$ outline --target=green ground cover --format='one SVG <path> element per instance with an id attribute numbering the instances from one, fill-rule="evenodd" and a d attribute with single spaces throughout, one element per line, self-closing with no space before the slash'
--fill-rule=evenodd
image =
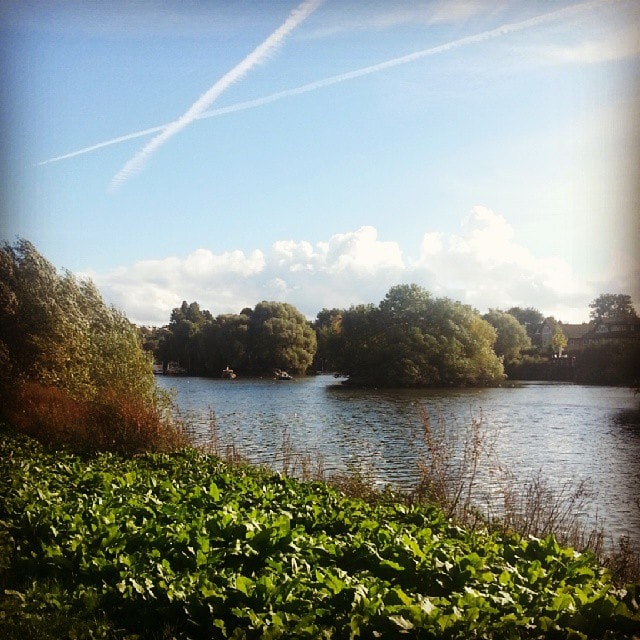
<path id="1" fill-rule="evenodd" d="M 0 634 L 5 638 L 119 637 L 170 638 L 394 638 L 581 638 L 630 637 L 640 626 L 634 588 L 618 589 L 592 556 L 560 547 L 552 537 L 541 539 L 468 531 L 449 522 L 438 508 L 394 503 L 371 504 L 348 498 L 323 483 L 301 483 L 269 471 L 229 465 L 191 449 L 175 454 L 150 454 L 128 459 L 105 453 L 88 457 L 49 451 L 27 437 L 2 434 L 0 440 Z"/>

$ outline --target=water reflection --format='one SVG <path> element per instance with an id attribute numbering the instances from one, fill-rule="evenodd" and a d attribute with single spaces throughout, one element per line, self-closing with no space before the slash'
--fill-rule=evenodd
<path id="1" fill-rule="evenodd" d="M 616 425 L 629 430 L 629 436 L 631 437 L 640 438 L 640 409 L 621 409 L 613 418 L 613 420 Z"/>
<path id="2" fill-rule="evenodd" d="M 568 482 L 588 481 L 593 489 L 592 517 L 604 522 L 610 536 L 629 535 L 640 547 L 640 505 L 636 502 L 640 492 L 640 399 L 627 389 L 562 384 L 527 383 L 514 388 L 425 390 L 359 390 L 344 388 L 327 375 L 287 382 L 254 379 L 229 381 L 192 378 L 160 378 L 160 384 L 176 387 L 178 402 L 195 426 L 197 439 L 205 443 L 209 437 L 209 409 L 214 410 L 219 438 L 223 446 L 234 445 L 254 462 L 279 467 L 283 458 L 283 442 L 288 438 L 294 450 L 322 458 L 329 473 L 355 466 L 371 471 L 379 483 L 392 483 L 405 488 L 414 487 L 418 477 L 418 460 L 423 452 L 421 411 L 427 411 L 432 423 L 442 419 L 450 433 L 465 431 L 473 419 L 482 419 L 490 440 L 492 457 L 512 473 L 517 482 L 524 483 L 540 471 L 551 486 L 559 489 Z M 481 470 L 484 494 L 497 494 L 500 484 L 494 466 Z"/>

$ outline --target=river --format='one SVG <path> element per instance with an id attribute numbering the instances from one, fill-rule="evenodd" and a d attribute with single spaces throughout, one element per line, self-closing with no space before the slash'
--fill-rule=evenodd
<path id="1" fill-rule="evenodd" d="M 214 414 L 217 437 L 222 446 L 233 445 L 252 461 L 280 470 L 284 459 L 291 459 L 291 452 L 311 454 L 311 460 L 321 460 L 327 473 L 348 469 L 359 469 L 381 485 L 389 483 L 405 489 L 415 486 L 418 476 L 418 461 L 423 454 L 423 410 L 429 415 L 434 429 L 445 424 L 449 436 L 464 432 L 474 420 L 482 420 L 482 429 L 490 458 L 484 459 L 479 478 L 487 496 L 498 494 L 507 470 L 517 486 L 538 473 L 556 492 L 585 481 L 591 494 L 583 516 L 603 527 L 610 541 L 628 535 L 634 547 L 640 548 L 640 398 L 629 389 L 557 383 L 519 383 L 509 387 L 483 389 L 369 390 L 346 388 L 331 376 L 322 375 L 286 381 L 252 378 L 231 380 L 158 376 L 159 385 L 175 390 L 177 404 L 193 428 L 193 437 L 203 445 L 211 437 L 210 418 Z"/>

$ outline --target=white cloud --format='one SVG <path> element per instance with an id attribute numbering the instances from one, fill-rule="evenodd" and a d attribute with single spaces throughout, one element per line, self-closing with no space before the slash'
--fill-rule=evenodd
<path id="1" fill-rule="evenodd" d="M 416 273 L 423 272 L 423 278 L 431 282 L 440 294 L 456 297 L 482 310 L 492 307 L 505 309 L 514 306 L 535 306 L 544 313 L 555 315 L 566 321 L 586 319 L 588 302 L 594 297 L 586 284 L 576 281 L 569 264 L 557 258 L 534 256 L 530 250 L 515 240 L 513 229 L 504 217 L 485 207 L 477 206 L 463 222 L 460 235 L 452 234 L 446 238 L 441 234 L 427 233 L 424 238 L 420 256 L 412 265 Z"/>
<path id="2" fill-rule="evenodd" d="M 195 301 L 213 314 L 236 313 L 263 300 L 277 300 L 291 303 L 311 319 L 323 308 L 347 308 L 354 304 L 379 302 L 391 286 L 402 283 L 416 282 L 438 296 L 446 296 L 472 305 L 482 312 L 492 307 L 533 306 L 566 322 L 579 322 L 588 319 L 588 303 L 603 291 L 630 292 L 636 300 L 640 292 L 633 288 L 638 274 L 638 261 L 629 257 L 617 261 L 602 281 L 587 283 L 576 279 L 569 264 L 556 257 L 536 256 L 516 238 L 514 230 L 504 217 L 485 207 L 476 206 L 462 222 L 458 233 L 447 234 L 432 230 L 425 230 L 419 254 L 405 260 L 400 246 L 394 240 L 380 240 L 375 228 L 368 226 L 350 232 L 334 234 L 327 240 L 313 244 L 308 241 L 280 240 L 265 253 L 258 249 L 247 254 L 238 250 L 216 254 L 202 247 L 183 258 L 171 257 L 160 260 L 138 262 L 103 274 L 89 273 L 108 301 L 123 309 L 135 323 L 163 325 L 169 321 L 171 311 L 184 300 Z"/>
<path id="3" fill-rule="evenodd" d="M 377 240 L 377 230 L 370 226 L 365 226 L 355 232 L 334 235 L 326 247 L 326 261 L 325 268 L 329 273 L 338 274 L 351 271 L 354 275 L 374 275 L 387 269 L 399 270 L 404 267 L 400 247 L 394 242 L 382 242 Z"/>

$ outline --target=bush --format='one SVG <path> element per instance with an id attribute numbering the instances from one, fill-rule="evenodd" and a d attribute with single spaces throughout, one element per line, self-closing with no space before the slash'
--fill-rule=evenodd
<path id="1" fill-rule="evenodd" d="M 143 351 L 137 328 L 117 309 L 106 305 L 91 280 L 78 280 L 69 272 L 58 274 L 54 266 L 38 253 L 31 243 L 21 239 L 13 246 L 5 244 L 0 248 L 0 393 L 10 391 L 16 381 L 30 381 L 67 390 L 74 398 L 89 399 L 98 396 L 106 386 L 123 393 L 134 393 L 153 402 L 157 393 L 150 355 Z"/>
<path id="2" fill-rule="evenodd" d="M 637 386 L 640 382 L 640 341 L 636 340 L 623 341 L 589 346 L 580 352 L 576 360 L 576 381 L 589 384 L 605 384 L 614 385 L 621 384 Z"/>
<path id="3" fill-rule="evenodd" d="M 8 419 L 15 429 L 53 448 L 64 448 L 80 453 L 90 453 L 98 451 L 109 451 L 128 456 L 148 451 L 159 452 L 176 450 L 187 445 L 187 436 L 175 427 L 169 409 L 162 410 L 159 403 L 152 404 L 135 395 L 116 393 L 111 389 L 103 389 L 96 398 L 89 400 L 75 398 L 65 390 L 32 382 L 25 382 L 17 385 L 9 396 L 6 411 Z"/>

